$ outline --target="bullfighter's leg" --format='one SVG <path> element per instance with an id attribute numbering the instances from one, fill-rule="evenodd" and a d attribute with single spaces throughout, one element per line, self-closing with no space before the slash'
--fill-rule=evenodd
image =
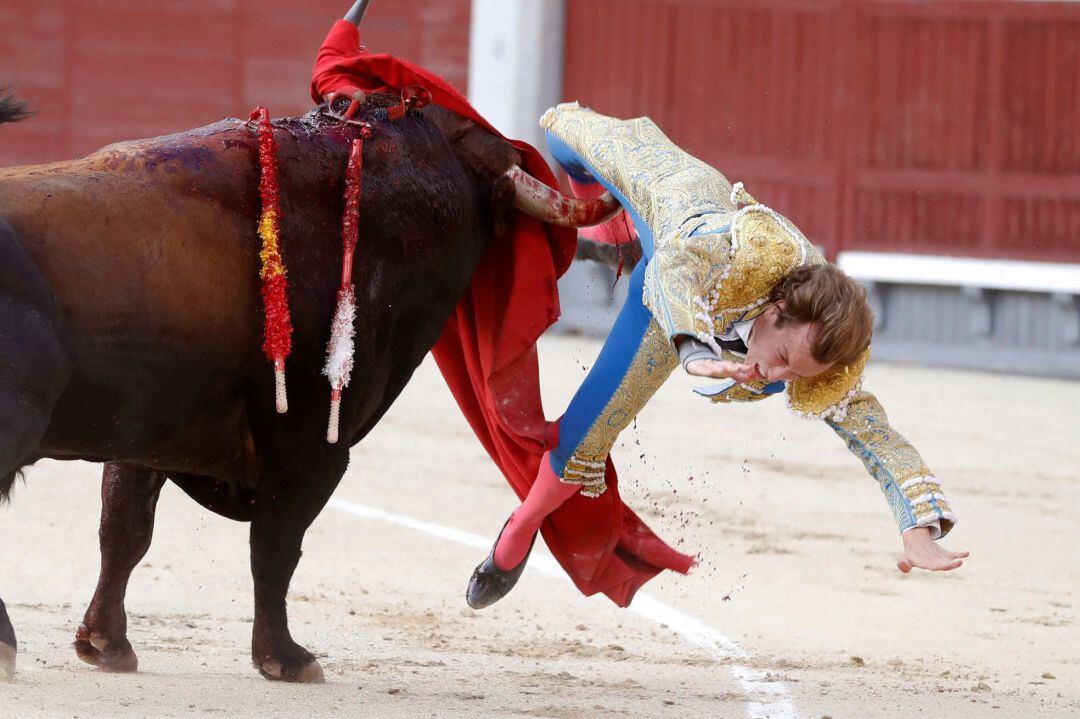
<path id="1" fill-rule="evenodd" d="M 316 459 L 302 461 L 297 457 L 288 457 L 266 462 L 250 531 L 251 553 L 255 609 L 252 640 L 252 657 L 255 667 L 268 679 L 310 683 L 324 682 L 323 670 L 313 655 L 293 640 L 288 627 L 286 595 L 293 574 L 301 555 L 302 540 L 308 527 L 325 505 L 344 472 L 349 459 L 346 450 L 333 452 Z"/>
<path id="2" fill-rule="evenodd" d="M 76 635 L 74 646 L 77 654 L 84 661 L 107 671 L 132 672 L 138 669 L 138 659 L 126 636 L 127 622 L 124 599 L 132 571 L 148 550 L 151 542 L 157 501 L 165 479 L 164 474 L 146 468 L 115 463 L 105 463 L 102 484 L 102 512 L 99 530 L 101 565 L 97 588 Z"/>
<path id="3" fill-rule="evenodd" d="M 0 217 L 0 504 L 8 498 L 21 467 L 33 462 L 56 403 L 67 379 L 67 363 L 58 332 L 59 320 L 52 292 L 36 266 L 23 249 L 12 228 Z M 14 674 L 16 649 L 15 634 L 4 605 L 0 601 L 0 680 L 10 680 Z"/>
<path id="4" fill-rule="evenodd" d="M 497 542 L 492 561 L 500 571 L 522 563 L 544 518 L 573 494 L 559 484 L 580 489 L 585 496 L 596 496 L 603 492 L 606 458 L 620 431 L 628 425 L 678 364 L 676 353 L 643 302 L 646 268 L 654 252 L 651 229 L 634 213 L 632 217 L 644 256 L 630 276 L 627 298 L 597 360 L 559 422 L 559 445 L 542 459 L 541 469 L 525 502 L 513 513 Z M 624 132 L 637 121 L 625 122 L 577 107 L 576 103 L 558 106 L 544 115 L 548 146 L 557 162 L 579 186 L 586 189 L 598 185 L 619 197 L 624 207 L 631 207 L 615 185 L 598 172 L 555 131 L 572 135 L 575 127 L 583 123 L 595 125 L 594 133 Z"/>
<path id="5" fill-rule="evenodd" d="M 641 300 L 646 264 L 641 262 L 631 275 L 628 297 L 595 363 L 559 423 L 559 437 L 557 447 L 544 455 L 539 472 L 524 502 L 514 511 L 497 540 L 489 561 L 482 563 L 472 575 L 465 595 L 471 607 L 480 608 L 491 605 L 511 590 L 532 545 L 533 538 L 547 516 L 577 492 L 594 497 L 606 491 L 605 472 L 607 457 L 620 432 L 629 425 L 678 364 L 678 357 L 664 333 Z"/>

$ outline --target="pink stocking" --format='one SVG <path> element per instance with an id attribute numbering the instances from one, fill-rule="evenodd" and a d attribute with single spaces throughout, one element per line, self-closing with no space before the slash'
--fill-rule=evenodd
<path id="1" fill-rule="evenodd" d="M 544 519 L 573 495 L 580 490 L 580 485 L 563 483 L 551 468 L 549 453 L 545 453 L 542 458 L 540 468 L 536 479 L 523 503 L 513 512 L 498 542 L 494 556 L 495 565 L 501 570 L 506 571 L 515 568 L 525 557 L 531 545 L 533 535 L 538 531 Z"/>

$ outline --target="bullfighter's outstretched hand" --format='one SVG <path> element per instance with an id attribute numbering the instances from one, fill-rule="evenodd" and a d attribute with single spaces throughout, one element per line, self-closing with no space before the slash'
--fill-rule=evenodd
<path id="1" fill-rule="evenodd" d="M 946 549 L 934 540 L 930 529 L 926 527 L 916 527 L 903 532 L 904 555 L 897 561 L 897 567 L 902 573 L 907 574 L 914 568 L 918 568 L 931 571 L 946 571 L 958 568 L 963 565 L 963 559 L 971 554 L 967 551 L 951 551 Z"/>

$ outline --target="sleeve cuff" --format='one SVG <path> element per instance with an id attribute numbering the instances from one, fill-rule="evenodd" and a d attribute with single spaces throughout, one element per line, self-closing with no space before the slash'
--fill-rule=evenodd
<path id="1" fill-rule="evenodd" d="M 902 532 L 903 535 L 914 529 L 921 527 L 930 528 L 931 538 L 937 540 L 942 536 L 941 523 L 939 519 L 935 519 L 909 527 Z"/>
<path id="2" fill-rule="evenodd" d="M 695 338 L 688 335 L 676 335 L 676 341 L 679 347 L 679 355 L 682 368 L 685 370 L 689 363 L 696 360 L 718 360 L 719 357 L 709 346 Z"/>

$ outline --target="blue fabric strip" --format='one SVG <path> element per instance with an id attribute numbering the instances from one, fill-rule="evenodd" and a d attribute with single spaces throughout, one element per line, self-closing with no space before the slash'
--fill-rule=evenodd
<path id="1" fill-rule="evenodd" d="M 594 365 L 572 399 L 559 425 L 559 443 L 550 456 L 553 471 L 561 477 L 567 463 L 613 396 L 627 373 L 641 345 L 652 318 L 642 299 L 646 262 L 640 262 L 630 276 L 628 297 Z"/>

